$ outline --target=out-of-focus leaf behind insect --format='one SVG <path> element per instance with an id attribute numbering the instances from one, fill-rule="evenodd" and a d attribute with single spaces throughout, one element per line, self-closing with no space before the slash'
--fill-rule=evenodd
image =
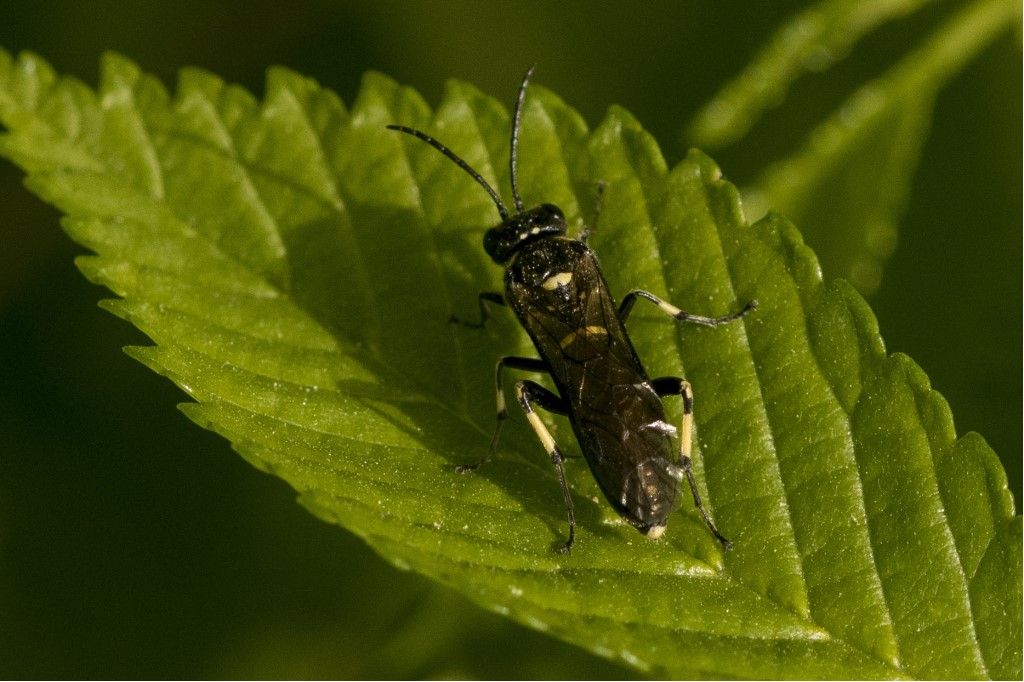
<path id="1" fill-rule="evenodd" d="M 744 192 L 747 217 L 755 221 L 769 210 L 782 211 L 795 222 L 820 258 L 826 277 L 842 277 L 851 281 L 863 294 L 873 294 L 882 280 L 884 264 L 898 244 L 898 229 L 921 146 L 927 136 L 937 90 L 995 38 L 1007 31 L 1020 16 L 1020 4 L 1012 0 L 975 0 L 951 15 L 882 75 L 859 86 L 832 114 L 808 131 L 798 150 L 766 164 Z M 741 140 L 768 107 L 781 103 L 793 81 L 804 72 L 828 68 L 871 29 L 928 4 L 917 0 L 870 3 L 843 0 L 823 2 L 803 12 L 782 28 L 748 68 L 699 113 L 689 133 L 695 144 L 712 148 Z M 748 145 L 747 153 L 758 154 L 756 147 Z"/>

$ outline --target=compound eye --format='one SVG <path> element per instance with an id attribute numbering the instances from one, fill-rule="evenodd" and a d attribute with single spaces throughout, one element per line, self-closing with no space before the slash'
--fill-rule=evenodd
<path id="1" fill-rule="evenodd" d="M 564 215 L 558 206 L 551 204 L 544 204 L 540 207 L 544 210 L 545 215 L 551 220 L 560 223 L 564 223 Z"/>

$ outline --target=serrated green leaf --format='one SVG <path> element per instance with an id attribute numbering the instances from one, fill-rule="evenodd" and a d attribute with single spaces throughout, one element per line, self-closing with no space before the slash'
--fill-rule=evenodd
<path id="1" fill-rule="evenodd" d="M 881 283 L 883 265 L 896 247 L 899 224 L 919 154 L 929 129 L 935 98 L 942 86 L 993 40 L 1020 19 L 1020 4 L 1015 0 L 975 0 L 948 18 L 906 56 L 882 75 L 858 86 L 832 114 L 808 131 L 798 150 L 764 164 L 750 186 L 744 190 L 746 214 L 753 221 L 771 210 L 781 211 L 801 226 L 829 275 L 847 278 L 863 293 L 872 294 Z M 824 69 L 869 30 L 893 18 L 920 9 L 921 0 L 868 3 L 846 0 L 826 0 L 801 13 L 782 29 L 744 72 L 699 113 L 689 134 L 696 145 L 719 146 L 740 140 L 769 105 L 778 105 L 797 76 L 827 55 Z"/>
<path id="2" fill-rule="evenodd" d="M 909 358 L 885 355 L 872 314 L 861 298 L 842 281 L 823 286 L 815 258 L 790 223 L 775 213 L 748 227 L 735 188 L 698 152 L 669 169 L 651 137 L 624 110 L 616 109 L 591 133 L 577 114 L 541 87 L 531 91 L 523 122 L 521 181 L 527 202 L 555 201 L 578 223 L 590 209 L 597 180 L 608 182 L 602 224 L 593 241 L 615 293 L 641 286 L 696 312 L 721 314 L 756 296 L 763 306 L 745 322 L 718 329 L 678 329 L 651 311 L 639 311 L 629 326 L 651 372 L 687 375 L 697 393 L 698 475 L 717 522 L 737 546 L 725 556 L 689 507 L 674 515 L 666 540 L 651 543 L 613 517 L 581 461 L 568 466 L 580 528 L 571 557 L 549 551 L 566 530 L 555 475 L 521 420 L 508 429 L 498 458 L 478 476 L 457 476 L 449 466 L 483 453 L 493 424 L 492 367 L 497 356 L 529 347 L 508 316 L 481 332 L 447 324 L 450 313 L 472 313 L 477 290 L 496 288 L 500 274 L 479 249 L 480 229 L 495 222 L 494 209 L 479 186 L 426 146 L 383 129 L 393 121 L 434 131 L 499 187 L 507 187 L 507 114 L 500 105 L 464 84 L 452 83 L 434 114 L 415 92 L 370 74 L 350 110 L 316 83 L 284 70 L 271 70 L 264 102 L 203 72 L 185 71 L 174 98 L 122 57 L 106 56 L 99 92 L 54 75 L 41 58 L 0 54 L 0 151 L 29 171 L 29 187 L 65 212 L 68 234 L 96 254 L 78 259 L 83 272 L 121 297 L 104 305 L 152 337 L 156 345 L 128 352 L 178 384 L 196 401 L 181 406 L 194 421 L 223 435 L 251 463 L 289 482 L 312 513 L 353 530 L 390 561 L 451 585 L 487 607 L 655 675 L 775 677 L 1011 677 L 1020 675 L 1020 528 L 998 459 L 977 435 L 956 440 L 948 407 Z M 556 422 L 556 438 L 569 446 L 566 425 Z"/>

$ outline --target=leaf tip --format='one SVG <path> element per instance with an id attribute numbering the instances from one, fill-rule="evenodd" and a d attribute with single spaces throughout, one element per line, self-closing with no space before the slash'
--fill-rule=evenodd
<path id="1" fill-rule="evenodd" d="M 112 51 L 106 51 L 101 54 L 100 62 L 101 80 L 104 91 L 108 86 L 123 85 L 133 83 L 141 77 L 142 71 L 136 63 L 118 52 Z"/>

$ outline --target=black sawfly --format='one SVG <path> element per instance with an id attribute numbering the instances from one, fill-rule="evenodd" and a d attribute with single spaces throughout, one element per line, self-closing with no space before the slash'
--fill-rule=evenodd
<path id="1" fill-rule="evenodd" d="M 534 71 L 531 67 L 521 82 L 514 108 L 510 144 L 510 174 L 515 213 L 511 213 L 488 182 L 465 161 L 429 134 L 401 125 L 386 126 L 425 141 L 463 169 L 490 194 L 502 221 L 485 232 L 482 245 L 490 257 L 505 268 L 505 293 L 483 292 L 478 297 L 481 320 L 468 326 L 482 326 L 489 315 L 484 303 L 510 305 L 532 340 L 541 358 L 502 356 L 495 368 L 497 422 L 488 454 L 477 463 L 458 467 L 461 472 L 474 470 L 495 453 L 502 424 L 508 416 L 503 389 L 503 372 L 506 368 L 549 374 L 558 390 L 557 394 L 530 380 L 517 381 L 514 389 L 520 406 L 556 468 L 568 518 L 569 538 L 557 550 L 569 553 L 576 535 L 573 505 L 563 468 L 563 456 L 534 407 L 568 417 L 588 465 L 609 503 L 629 523 L 649 538 L 658 539 L 664 532 L 669 514 L 676 508 L 681 480 L 687 479 L 696 507 L 710 531 L 726 550 L 732 543 L 719 532 L 701 500 L 692 470 L 693 395 L 689 382 L 679 377 L 648 378 L 624 325 L 637 300 L 647 300 L 676 320 L 714 327 L 740 318 L 758 306 L 754 299 L 738 312 L 718 318 L 690 314 L 644 290 L 630 291 L 616 307 L 593 251 L 587 246 L 588 229 L 577 239 L 568 238 L 564 214 L 557 206 L 545 203 L 526 211 L 517 186 L 517 152 L 522 112 L 527 86 Z M 680 429 L 668 423 L 661 397 L 678 395 L 684 403 Z M 596 224 L 604 185 L 599 184 Z M 672 436 L 679 434 L 679 451 L 672 446 Z"/>

